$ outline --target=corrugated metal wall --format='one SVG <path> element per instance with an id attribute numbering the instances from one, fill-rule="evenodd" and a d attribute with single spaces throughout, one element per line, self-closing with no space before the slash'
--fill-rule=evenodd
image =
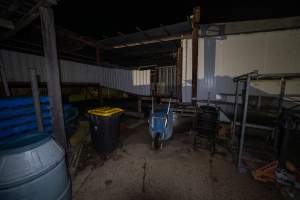
<path id="1" fill-rule="evenodd" d="M 158 70 L 158 77 L 157 92 L 159 96 L 168 96 L 173 95 L 173 97 L 176 93 L 176 66 L 163 66 L 165 67 L 160 67 L 156 70 Z"/>
<path id="2" fill-rule="evenodd" d="M 141 95 L 150 95 L 150 70 L 145 70 L 141 71 L 137 70 L 128 70 L 112 68 L 108 68 L 85 64 L 69 61 L 64 60 L 60 60 L 61 78 L 62 82 L 75 83 L 98 83 L 102 86 L 120 90 L 131 93 Z M 8 81 L 29 81 L 28 68 L 37 68 L 37 73 L 40 77 L 40 81 L 46 82 L 46 70 L 44 66 L 44 58 L 40 56 L 4 50 L 0 50 L 1 55 L 6 73 Z"/>
<path id="3" fill-rule="evenodd" d="M 234 92 L 234 85 L 232 77 L 255 70 L 259 70 L 259 73 L 300 73 L 300 29 L 290 30 L 248 34 L 234 35 L 230 35 L 223 38 L 199 38 L 198 75 L 198 98 L 205 99 L 210 95 L 213 100 L 217 94 Z M 191 102 L 192 56 L 192 44 L 191 39 L 186 39 L 182 41 L 183 53 L 182 78 L 182 98 L 183 102 Z M 252 83 L 251 94 L 257 94 L 261 95 L 268 94 L 278 94 L 280 87 L 280 81 L 260 81 Z M 287 82 L 286 94 L 300 94 L 300 80 L 292 80 Z"/>

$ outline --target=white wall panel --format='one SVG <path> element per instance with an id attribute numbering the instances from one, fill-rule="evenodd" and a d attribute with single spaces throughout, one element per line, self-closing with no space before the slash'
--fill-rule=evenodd
<path id="1" fill-rule="evenodd" d="M 300 73 L 300 29 L 294 30 L 276 31 L 272 32 L 258 33 L 225 36 L 222 38 L 217 38 L 215 54 L 215 93 L 234 93 L 234 84 L 232 80 L 233 77 L 255 70 L 259 70 L 259 73 Z M 183 102 L 191 102 L 191 96 L 192 58 L 192 39 L 182 39 L 183 54 L 182 75 L 182 96 Z M 199 38 L 198 85 L 198 98 L 204 98 L 209 89 L 205 83 L 204 60 L 208 58 L 204 58 L 204 38 Z M 258 81 L 252 83 L 251 94 L 277 94 L 279 91 L 280 85 L 279 81 Z M 287 81 L 287 85 L 286 94 L 300 94 L 300 80 Z"/>

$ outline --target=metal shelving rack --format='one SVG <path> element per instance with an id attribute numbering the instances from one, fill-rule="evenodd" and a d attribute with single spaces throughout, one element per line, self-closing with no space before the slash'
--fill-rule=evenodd
<path id="1" fill-rule="evenodd" d="M 250 82 L 254 80 L 256 81 L 263 80 L 280 80 L 280 92 L 278 98 L 278 108 L 277 113 L 279 118 L 280 113 L 282 112 L 284 99 L 286 86 L 286 80 L 288 80 L 300 78 L 300 73 L 291 73 L 269 74 L 259 74 L 258 71 L 252 71 L 252 72 L 238 76 L 233 79 L 236 85 L 235 91 L 234 110 L 234 114 L 232 126 L 232 144 L 238 143 L 237 147 L 233 147 L 233 154 L 237 154 L 237 158 L 235 159 L 237 163 L 238 168 L 240 172 L 244 171 L 243 162 L 242 160 L 245 140 L 245 133 L 247 122 L 248 103 L 249 97 Z M 240 135 L 238 139 L 236 131 L 239 100 L 239 88 L 241 83 L 243 84 L 242 101 L 242 117 L 240 125 L 242 127 L 239 129 Z M 273 127 L 273 132 L 272 137 L 274 142 L 273 146 L 277 148 L 278 142 L 278 131 L 277 127 Z"/>

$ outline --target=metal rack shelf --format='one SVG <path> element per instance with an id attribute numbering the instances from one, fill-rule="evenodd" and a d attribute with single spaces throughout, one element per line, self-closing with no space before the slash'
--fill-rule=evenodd
<path id="1" fill-rule="evenodd" d="M 249 97 L 249 93 L 250 85 L 251 81 L 272 80 L 280 80 L 280 92 L 278 96 L 278 103 L 277 116 L 279 117 L 280 113 L 282 112 L 286 86 L 286 80 L 288 80 L 300 78 L 300 73 L 289 73 L 267 74 L 259 74 L 258 71 L 252 71 L 252 72 L 238 76 L 232 79 L 236 85 L 235 93 L 234 108 L 234 114 L 232 126 L 232 135 L 233 153 L 238 155 L 236 161 L 240 172 L 244 171 L 243 162 L 242 160 L 244 151 L 245 137 L 245 132 L 247 125 L 248 103 Z M 239 96 L 239 91 L 240 83 L 242 83 L 244 88 L 241 96 L 243 100 L 242 103 L 242 114 L 241 123 L 237 122 L 239 101 L 238 100 Z M 276 148 L 278 145 L 278 130 L 276 125 L 271 129 L 272 135 L 273 146 Z M 239 123 L 240 127 L 238 131 L 236 130 Z M 237 132 L 239 132 L 239 139 L 237 136 Z"/>

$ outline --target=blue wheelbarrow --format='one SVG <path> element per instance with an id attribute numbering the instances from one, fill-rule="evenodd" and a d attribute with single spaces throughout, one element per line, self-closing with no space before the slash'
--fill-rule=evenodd
<path id="1" fill-rule="evenodd" d="M 152 102 L 152 109 L 149 120 L 149 131 L 152 137 L 152 147 L 155 149 L 162 149 L 166 142 L 168 140 L 171 138 L 173 130 L 173 114 L 170 109 L 170 104 L 171 98 L 168 105 L 169 106 L 164 105 L 160 105 L 155 108 L 154 109 L 153 99 Z"/>

